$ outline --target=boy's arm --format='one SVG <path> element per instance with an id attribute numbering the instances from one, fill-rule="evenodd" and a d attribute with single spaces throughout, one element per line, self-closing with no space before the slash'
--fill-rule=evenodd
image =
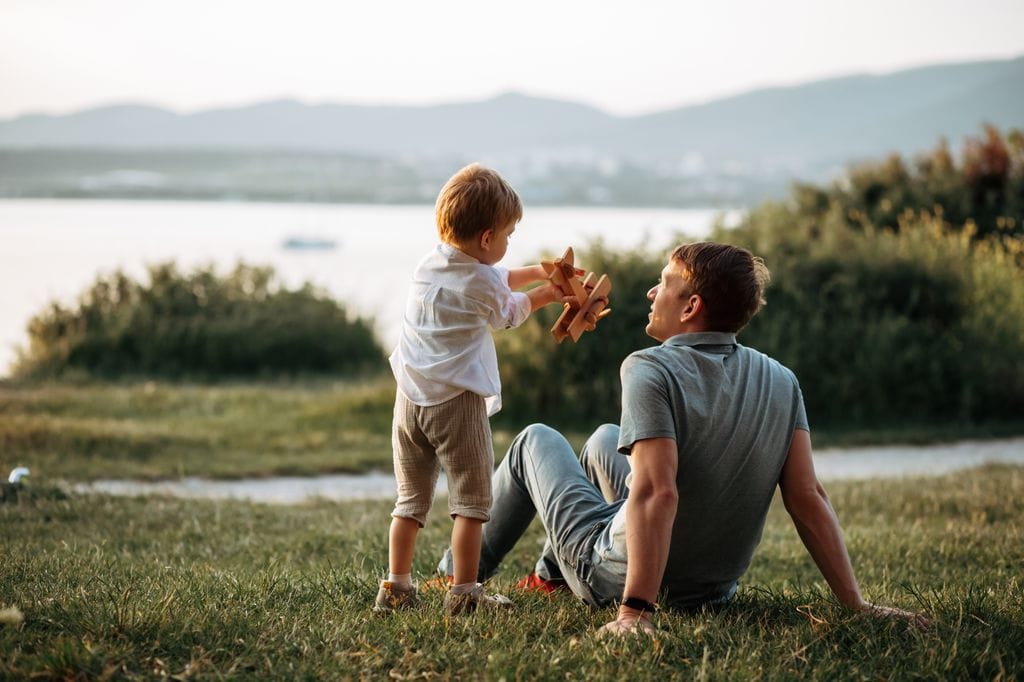
<path id="1" fill-rule="evenodd" d="M 488 323 L 491 328 L 497 330 L 514 328 L 522 324 L 534 312 L 545 305 L 566 300 L 561 291 L 551 283 L 547 283 L 525 292 L 515 292 L 507 289 L 494 300 L 489 315 Z"/>
<path id="2" fill-rule="evenodd" d="M 508 283 L 510 289 L 515 290 L 537 281 L 545 281 L 545 284 L 525 292 L 529 299 L 532 313 L 543 307 L 552 303 L 562 303 L 567 299 L 558 288 L 548 281 L 548 274 L 540 264 L 508 270 Z"/>
<path id="3" fill-rule="evenodd" d="M 524 293 L 530 298 L 531 310 L 531 314 L 540 308 L 553 303 L 564 303 L 568 297 L 565 297 L 559 289 L 550 283 L 536 287 Z"/>
<path id="4" fill-rule="evenodd" d="M 508 283 L 510 288 L 515 290 L 534 282 L 547 279 L 547 274 L 542 265 L 538 264 L 530 266 L 518 268 L 513 268 L 508 270 Z"/>

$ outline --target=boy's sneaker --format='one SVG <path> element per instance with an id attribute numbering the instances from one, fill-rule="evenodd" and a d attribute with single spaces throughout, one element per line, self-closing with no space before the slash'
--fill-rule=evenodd
<path id="1" fill-rule="evenodd" d="M 417 608 L 420 604 L 415 585 L 408 589 L 402 589 L 385 580 L 381 584 L 374 603 L 373 612 L 381 614 L 390 614 L 397 610 L 405 610 Z"/>
<path id="2" fill-rule="evenodd" d="M 516 584 L 516 588 L 532 591 L 539 591 L 547 594 L 551 594 L 557 592 L 569 592 L 570 589 L 566 581 L 561 579 L 553 580 L 544 579 L 538 576 L 536 572 L 532 572 L 522 579 Z"/>
<path id="3" fill-rule="evenodd" d="M 487 594 L 483 584 L 477 583 L 471 592 L 466 594 L 454 594 L 449 591 L 446 595 L 444 601 L 444 608 L 447 615 L 454 616 L 472 613 L 479 608 L 497 610 L 514 608 L 514 604 L 511 600 L 501 594 Z"/>

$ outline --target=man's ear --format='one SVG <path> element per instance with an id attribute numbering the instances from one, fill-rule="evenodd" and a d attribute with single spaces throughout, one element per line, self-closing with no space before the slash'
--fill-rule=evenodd
<path id="1" fill-rule="evenodd" d="M 693 293 L 688 298 L 686 304 L 681 312 L 680 319 L 681 322 L 687 322 L 694 319 L 703 314 L 704 310 L 704 305 L 703 300 L 699 294 Z"/>

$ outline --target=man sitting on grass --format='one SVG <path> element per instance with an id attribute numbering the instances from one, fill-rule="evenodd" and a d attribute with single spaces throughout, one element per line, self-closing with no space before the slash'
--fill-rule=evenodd
<path id="1" fill-rule="evenodd" d="M 776 484 L 806 548 L 837 598 L 850 609 L 925 622 L 918 614 L 867 603 L 859 591 L 836 516 L 814 472 L 807 420 L 798 381 L 792 372 L 766 355 L 738 344 L 735 336 L 761 307 L 769 274 L 762 261 L 742 248 L 707 242 L 680 246 L 671 255 L 658 283 L 646 293 L 652 304 L 646 333 L 663 344 L 633 353 L 622 363 L 622 426 L 603 425 L 589 438 L 578 458 L 565 438 L 549 427 L 533 424 L 517 436 L 495 474 L 490 520 L 484 525 L 479 580 L 489 579 L 538 513 L 545 528 L 548 541 L 534 571 L 519 586 L 546 590 L 568 589 L 596 608 L 619 602 L 618 618 L 602 627 L 600 635 L 654 631 L 650 620 L 660 596 L 666 606 L 688 609 L 729 602 L 758 545 Z M 450 551 L 437 567 L 443 575 L 451 575 Z"/>

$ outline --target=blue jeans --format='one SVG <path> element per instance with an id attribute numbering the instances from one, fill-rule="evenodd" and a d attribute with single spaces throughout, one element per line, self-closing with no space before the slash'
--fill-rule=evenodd
<path id="1" fill-rule="evenodd" d="M 625 538 L 620 518 L 619 533 L 613 533 L 613 521 L 623 506 L 628 492 L 625 481 L 630 469 L 628 458 L 617 452 L 619 427 L 607 424 L 598 428 L 585 444 L 578 457 L 561 434 L 547 426 L 536 424 L 525 428 L 515 439 L 492 479 L 493 499 L 489 521 L 483 525 L 482 550 L 478 580 L 486 580 L 497 571 L 500 563 L 527 529 L 535 515 L 539 515 L 548 537 L 535 569 L 539 577 L 546 579 L 564 579 L 575 594 L 591 605 L 601 607 L 621 598 L 625 577 Z M 442 575 L 453 574 L 450 549 L 437 566 Z"/>

